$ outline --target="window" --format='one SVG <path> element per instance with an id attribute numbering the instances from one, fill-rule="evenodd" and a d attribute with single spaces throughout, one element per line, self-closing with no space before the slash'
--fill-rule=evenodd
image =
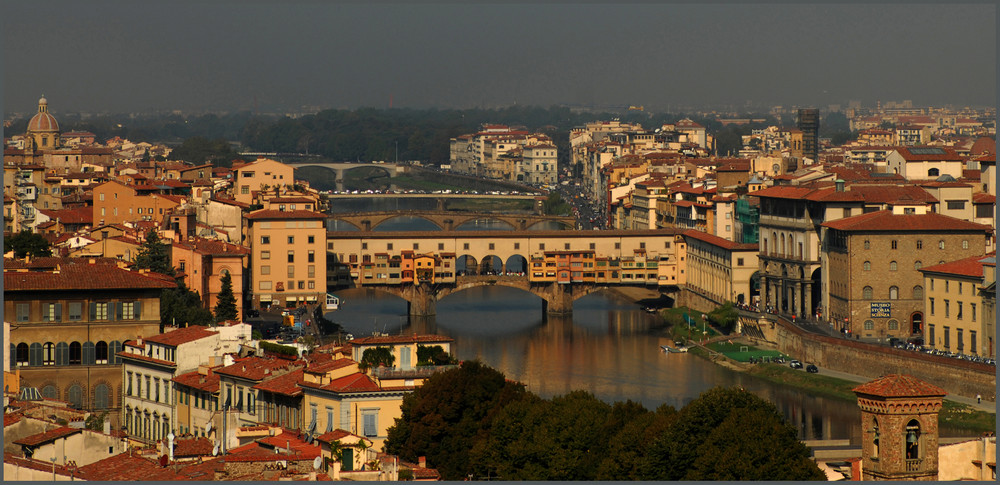
<path id="1" fill-rule="evenodd" d="M 970 320 L 975 323 L 977 319 L 977 314 L 976 310 L 977 306 L 976 303 L 970 303 L 970 312 L 971 316 Z"/>
<path id="2" fill-rule="evenodd" d="M 25 343 L 19 343 L 16 347 L 16 365 L 20 366 L 29 364 L 29 346 Z"/>
<path id="3" fill-rule="evenodd" d="M 52 342 L 48 342 L 42 345 L 42 365 L 46 365 L 48 366 L 55 365 L 55 346 Z"/>
<path id="4" fill-rule="evenodd" d="M 307 277 L 311 278 L 315 278 L 315 265 L 309 265 L 307 268 Z"/>
<path id="5" fill-rule="evenodd" d="M 970 353 L 977 354 L 977 334 L 976 330 L 970 330 Z"/>
<path id="6" fill-rule="evenodd" d="M 438 250 L 440 251 L 444 250 L 444 243 L 438 243 Z M 514 245 L 517 246 L 517 244 Z M 514 248 L 517 249 L 517 247 Z"/>
<path id="7" fill-rule="evenodd" d="M 945 301 L 944 299 L 945 309 L 945 318 L 949 318 L 950 316 L 950 301 L 946 299 Z"/>
<path id="8" fill-rule="evenodd" d="M 955 303 L 957 303 L 957 307 L 956 318 L 958 320 L 962 320 L 963 318 L 963 302 L 959 301 Z"/>
<path id="9" fill-rule="evenodd" d="M 922 249 L 923 246 L 922 241 L 923 240 L 917 240 L 916 243 L 916 249 Z"/>
<path id="10" fill-rule="evenodd" d="M 940 175 L 939 170 L 938 168 L 930 168 L 932 169 L 928 169 L 928 177 L 936 177 Z"/>
<path id="11" fill-rule="evenodd" d="M 30 303 L 16 303 L 16 316 L 18 322 L 25 322 L 29 320 L 30 316 Z"/>
<path id="12" fill-rule="evenodd" d="M 933 291 L 934 289 L 934 279 L 932 278 L 929 279 L 930 283 L 930 290 Z"/>
<path id="13" fill-rule="evenodd" d="M 362 245 L 362 250 L 367 250 L 368 248 L 368 246 L 366 242 L 363 242 Z M 465 248 L 468 249 L 468 247 Z"/>
<path id="14" fill-rule="evenodd" d="M 109 320 L 109 306 L 110 306 L 108 302 L 91 302 L 91 320 Z"/>
<path id="15" fill-rule="evenodd" d="M 914 262 L 914 269 L 916 270 L 920 270 L 922 267 L 922 262 L 918 260 Z"/>
<path id="16" fill-rule="evenodd" d="M 309 235 L 311 236 L 307 236 L 307 243 L 310 244 L 314 244 L 315 242 L 315 236 Z"/>
<path id="17" fill-rule="evenodd" d="M 288 265 L 287 268 L 287 273 L 288 273 L 287 277 L 292 278 L 294 277 L 295 270 L 294 272 L 295 266 L 293 265 Z"/>
<path id="18" fill-rule="evenodd" d="M 307 256 L 307 262 L 311 263 L 315 262 L 315 251 L 311 250 L 309 250 Z"/>
<path id="19" fill-rule="evenodd" d="M 870 241 L 865 239 L 863 245 L 864 249 L 870 249 Z"/>
<path id="20" fill-rule="evenodd" d="M 272 282 L 270 281 L 260 281 L 259 284 L 259 289 L 262 290 L 271 290 L 272 288 Z"/>
<path id="21" fill-rule="evenodd" d="M 895 250 L 896 249 L 898 248 L 898 241 L 896 240 L 892 240 L 891 243 L 891 249 Z"/>
<path id="22" fill-rule="evenodd" d="M 250 193 L 250 190 L 249 185 L 242 185 L 241 188 L 241 194 L 246 195 Z"/>
<path id="23" fill-rule="evenodd" d="M 899 324 L 897 320 L 890 320 L 888 323 L 888 329 L 891 330 L 898 330 L 899 328 Z"/>
<path id="24" fill-rule="evenodd" d="M 932 347 L 936 346 L 935 333 L 935 325 L 933 324 L 928 324 L 928 335 L 929 333 L 928 345 Z"/>
<path id="25" fill-rule="evenodd" d="M 943 240 L 939 240 L 938 247 L 943 250 L 945 248 L 945 244 Z"/>
<path id="26" fill-rule="evenodd" d="M 873 291 L 872 287 L 866 285 L 863 289 L 863 299 L 867 300 L 871 300 L 873 297 Z"/>
<path id="27" fill-rule="evenodd" d="M 923 287 L 918 285 L 913 287 L 913 299 L 922 299 L 923 297 Z"/>
<path id="28" fill-rule="evenodd" d="M 261 259 L 264 260 L 269 260 L 270 258 L 270 251 L 262 251 L 261 254 Z"/>
<path id="29" fill-rule="evenodd" d="M 897 271 L 897 262 L 895 261 L 891 261 L 889 267 L 890 271 Z"/>
<path id="30" fill-rule="evenodd" d="M 737 265 L 739 266 L 743 266 L 744 264 L 744 258 L 737 258 Z"/>
<path id="31" fill-rule="evenodd" d="M 946 201 L 948 210 L 964 210 L 965 206 L 965 200 L 949 200 Z"/>
<path id="32" fill-rule="evenodd" d="M 70 343 L 69 348 L 69 365 L 80 365 L 82 362 L 82 345 L 78 342 L 75 341 Z"/>
<path id="33" fill-rule="evenodd" d="M 871 269 L 871 264 L 868 260 L 863 263 L 863 267 L 864 271 L 870 271 Z"/>
<path id="34" fill-rule="evenodd" d="M 943 327 L 944 331 L 944 348 L 946 349 L 950 349 L 950 328 L 949 326 L 945 326 Z"/>
<path id="35" fill-rule="evenodd" d="M 270 242 L 270 237 L 265 235 L 260 237 L 261 243 L 262 244 L 269 244 Z"/>
<path id="36" fill-rule="evenodd" d="M 378 410 L 363 409 L 361 411 L 363 418 L 363 432 L 365 437 L 374 437 L 378 436 L 377 427 Z"/>
<path id="37" fill-rule="evenodd" d="M 932 316 L 934 315 L 935 305 L 934 306 L 935 301 L 934 298 L 929 298 L 929 311 Z"/>
<path id="38" fill-rule="evenodd" d="M 287 241 L 289 245 L 294 244 L 294 236 L 287 236 Z"/>
<path id="39" fill-rule="evenodd" d="M 889 290 L 889 299 L 893 300 L 898 299 L 898 287 L 894 286 L 891 286 Z"/>
<path id="40" fill-rule="evenodd" d="M 958 289 L 957 293 L 961 295 L 963 292 L 963 284 L 960 280 L 958 283 Z"/>
<path id="41" fill-rule="evenodd" d="M 68 305 L 68 320 L 73 321 L 77 321 L 82 320 L 82 302 L 70 302 Z"/>
<path id="42" fill-rule="evenodd" d="M 969 248 L 969 244 L 968 240 L 963 240 L 962 243 L 962 249 L 967 249 Z"/>
<path id="43" fill-rule="evenodd" d="M 118 317 L 122 320 L 134 320 L 139 318 L 139 303 L 132 301 L 128 301 L 119 303 L 118 307 L 119 313 Z"/>
<path id="44" fill-rule="evenodd" d="M 419 243 L 413 243 L 413 250 L 419 250 Z"/>
<path id="45" fill-rule="evenodd" d="M 864 330 L 873 330 L 874 328 L 874 322 L 871 320 L 866 320 L 864 323 Z"/>
<path id="46" fill-rule="evenodd" d="M 292 263 L 294 262 L 294 252 L 293 250 L 289 250 L 287 256 L 287 262 Z"/>
<path id="47" fill-rule="evenodd" d="M 61 315 L 62 305 L 59 303 L 42 303 L 42 321 L 53 322 L 57 322 L 61 321 Z"/>
<path id="48" fill-rule="evenodd" d="M 270 275 L 270 266 L 268 265 L 262 265 L 260 268 L 260 274 L 263 275 Z"/>

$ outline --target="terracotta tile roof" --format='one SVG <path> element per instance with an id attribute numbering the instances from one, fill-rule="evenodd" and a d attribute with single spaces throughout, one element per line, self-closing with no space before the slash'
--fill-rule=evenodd
<path id="1" fill-rule="evenodd" d="M 27 263 L 22 260 L 4 259 L 4 291 L 65 290 L 156 289 L 175 288 L 176 284 L 171 277 L 154 273 L 143 273 L 117 267 L 117 260 L 106 258 L 37 258 Z M 57 264 L 60 272 L 42 271 L 32 271 L 30 269 L 55 268 Z M 29 271 L 17 271 L 20 269 L 28 269 Z"/>
<path id="2" fill-rule="evenodd" d="M 974 223 L 936 213 L 916 214 L 894 214 L 888 210 L 874 212 L 823 223 L 824 227 L 846 231 L 907 232 L 946 231 L 972 231 L 992 233 L 993 229 L 989 226 Z"/>
<path id="3" fill-rule="evenodd" d="M 248 462 L 263 461 L 267 462 L 278 461 L 300 461 L 311 460 L 320 455 L 320 445 L 292 446 L 292 453 L 285 453 L 275 454 L 275 448 L 280 446 L 268 446 L 256 441 L 233 449 L 228 452 L 224 458 L 226 462 Z M 285 448 L 284 438 L 283 437 L 280 447 Z"/>
<path id="4" fill-rule="evenodd" d="M 25 446 L 37 446 L 81 432 L 83 430 L 79 428 L 72 428 L 67 426 L 63 426 L 48 431 L 28 436 L 14 441 L 14 444 Z"/>
<path id="5" fill-rule="evenodd" d="M 53 472 L 53 466 L 51 462 L 44 462 L 40 460 L 27 458 L 15 455 L 9 452 L 4 452 L 4 458 L 3 460 L 5 465 L 9 464 L 28 469 L 45 472 L 49 474 Z M 54 470 L 57 475 L 69 477 L 74 475 L 65 465 L 55 465 Z M 79 473 L 75 477 L 80 478 Z M 62 481 L 69 481 L 67 480 L 59 480 Z"/>
<path id="6" fill-rule="evenodd" d="M 376 336 L 356 338 L 349 343 L 354 346 L 390 344 L 438 343 L 451 342 L 455 340 L 449 337 L 436 335 L 399 335 L 397 336 Z"/>
<path id="7" fill-rule="evenodd" d="M 63 224 L 82 224 L 93 225 L 93 207 L 83 207 L 77 208 L 54 210 L 38 209 L 38 211 L 44 214 L 54 221 L 58 219 Z"/>
<path id="8" fill-rule="evenodd" d="M 983 262 L 984 256 L 974 256 L 971 257 L 923 268 L 919 271 L 926 273 L 933 273 L 982 278 L 983 276 Z"/>
<path id="9" fill-rule="evenodd" d="M 254 220 L 281 219 L 324 219 L 328 217 L 327 215 L 319 212 L 300 210 L 288 211 L 284 211 L 265 209 L 255 211 L 246 216 L 247 219 Z"/>
<path id="10" fill-rule="evenodd" d="M 255 381 L 261 381 L 268 376 L 279 370 L 302 367 L 305 362 L 299 361 L 290 361 L 282 359 L 267 359 L 254 356 L 239 361 L 229 366 L 219 368 L 215 372 L 223 376 L 230 376 Z"/>
<path id="11" fill-rule="evenodd" d="M 349 358 L 340 358 L 342 359 L 330 360 L 315 360 L 310 362 L 306 370 L 315 373 L 324 373 L 331 370 L 342 368 L 357 364 L 358 363 Z"/>
<path id="12" fill-rule="evenodd" d="M 198 456 L 211 456 L 214 447 L 214 443 L 206 437 L 192 437 L 174 440 L 174 457 L 178 458 Z"/>
<path id="13" fill-rule="evenodd" d="M 370 441 L 365 438 L 360 436 L 338 428 L 332 431 L 330 431 L 316 437 L 315 440 L 320 442 L 327 443 L 331 443 L 335 441 L 340 440 L 349 436 L 368 441 Z"/>
<path id="14" fill-rule="evenodd" d="M 683 236 L 692 238 L 732 251 L 757 251 L 759 248 L 758 244 L 750 244 L 738 243 L 713 235 L 701 231 L 693 230 L 688 230 L 683 233 Z"/>
<path id="15" fill-rule="evenodd" d="M 992 204 L 996 202 L 996 198 L 994 195 L 984 192 L 973 194 L 972 201 L 975 204 Z"/>
<path id="16" fill-rule="evenodd" d="M 5 428 L 14 424 L 20 421 L 22 416 L 16 413 L 4 413 L 3 421 L 3 425 Z"/>
<path id="17" fill-rule="evenodd" d="M 157 461 L 136 454 L 123 453 L 80 467 L 77 474 L 78 478 L 90 481 L 129 481 L 186 480 L 198 478 L 186 478 L 176 473 L 172 467 L 160 467 Z"/>
<path id="18" fill-rule="evenodd" d="M 136 360 L 161 365 L 171 367 L 176 367 L 176 363 L 171 361 L 155 358 L 138 353 L 134 353 L 123 351 L 117 353 L 117 355 L 123 358 Z M 130 344 L 126 341 L 126 345 Z M 135 345 L 128 345 L 131 346 Z"/>
<path id="19" fill-rule="evenodd" d="M 208 239 L 197 237 L 193 237 L 184 241 L 173 242 L 174 246 L 194 251 L 201 254 L 212 255 L 245 255 L 250 254 L 250 249 L 240 245 L 228 243 L 223 241 Z"/>
<path id="20" fill-rule="evenodd" d="M 298 369 L 277 377 L 266 379 L 262 382 L 252 387 L 254 389 L 290 396 L 302 395 L 302 389 L 297 384 L 303 381 L 304 369 Z"/>
<path id="21" fill-rule="evenodd" d="M 171 380 L 178 384 L 190 387 L 196 389 L 212 393 L 219 391 L 220 385 L 220 377 L 211 368 L 207 374 L 203 375 L 196 371 L 186 373 L 176 376 Z M 222 366 L 216 366 L 215 371 Z"/>
<path id="22" fill-rule="evenodd" d="M 910 375 L 900 374 L 890 374 L 851 389 L 857 394 L 864 394 L 882 397 L 925 397 L 944 396 L 948 393 L 941 388 L 920 380 Z"/>
<path id="23" fill-rule="evenodd" d="M 269 203 L 316 203 L 313 199 L 307 197 L 301 196 L 283 196 L 279 197 L 274 197 L 268 200 Z"/>
<path id="24" fill-rule="evenodd" d="M 897 147 L 896 150 L 906 161 L 963 161 L 962 157 L 951 147 Z M 913 153 L 913 149 L 920 149 L 923 148 L 930 148 L 939 149 L 941 153 Z"/>
<path id="25" fill-rule="evenodd" d="M 148 342 L 169 346 L 176 347 L 184 343 L 191 342 L 215 335 L 219 333 L 209 330 L 207 327 L 195 325 L 174 330 L 162 334 L 146 337 L 144 340 Z"/>

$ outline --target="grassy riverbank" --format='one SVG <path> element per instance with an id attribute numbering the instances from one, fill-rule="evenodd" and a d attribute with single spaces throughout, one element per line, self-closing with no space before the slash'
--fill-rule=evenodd
<path id="1" fill-rule="evenodd" d="M 784 364 L 755 364 L 735 363 L 720 355 L 730 348 L 740 346 L 737 340 L 733 345 L 723 341 L 712 344 L 714 355 L 701 347 L 692 347 L 689 353 L 711 360 L 733 370 L 742 372 L 767 381 L 796 388 L 813 395 L 818 395 L 850 402 L 856 402 L 857 398 L 852 389 L 860 383 L 821 374 L 812 374 L 791 368 Z M 975 409 L 965 404 L 945 399 L 939 417 L 939 421 L 953 427 L 980 432 L 996 432 L 996 414 Z M 673 339 L 686 338 L 691 332 L 691 327 L 683 321 L 682 314 L 686 312 L 692 317 L 700 321 L 700 315 L 695 315 L 687 309 L 672 309 L 663 312 L 664 318 L 672 324 L 668 331 Z M 701 334 L 699 327 L 697 337 Z"/>

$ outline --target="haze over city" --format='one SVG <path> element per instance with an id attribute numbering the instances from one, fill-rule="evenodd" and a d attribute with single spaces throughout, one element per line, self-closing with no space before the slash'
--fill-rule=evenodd
<path id="1" fill-rule="evenodd" d="M 294 110 L 303 108 L 455 108 L 561 104 L 600 107 L 638 105 L 661 111 L 693 106 L 801 105 L 824 106 L 855 100 L 872 105 L 881 100 L 912 100 L 915 105 L 993 106 L 996 101 L 996 9 L 990 4 L 795 5 L 573 4 L 560 2 L 538 5 L 349 4 L 253 2 L 73 2 L 45 0 L 4 6 L 4 113 L 33 113 L 39 96 L 47 95 L 55 112 L 106 112 L 248 110 Z"/>

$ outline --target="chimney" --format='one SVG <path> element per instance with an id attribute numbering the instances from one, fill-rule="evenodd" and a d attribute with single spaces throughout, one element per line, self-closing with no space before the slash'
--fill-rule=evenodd
<path id="1" fill-rule="evenodd" d="M 837 192 L 844 192 L 845 190 L 845 181 L 839 178 L 835 180 L 836 193 Z"/>
<path id="2" fill-rule="evenodd" d="M 850 460 L 851 466 L 851 481 L 862 481 L 862 458 L 854 458 Z"/>
<path id="3" fill-rule="evenodd" d="M 425 468 L 427 467 L 426 462 L 426 456 L 422 456 L 418 457 L 418 464 L 421 468 Z"/>

